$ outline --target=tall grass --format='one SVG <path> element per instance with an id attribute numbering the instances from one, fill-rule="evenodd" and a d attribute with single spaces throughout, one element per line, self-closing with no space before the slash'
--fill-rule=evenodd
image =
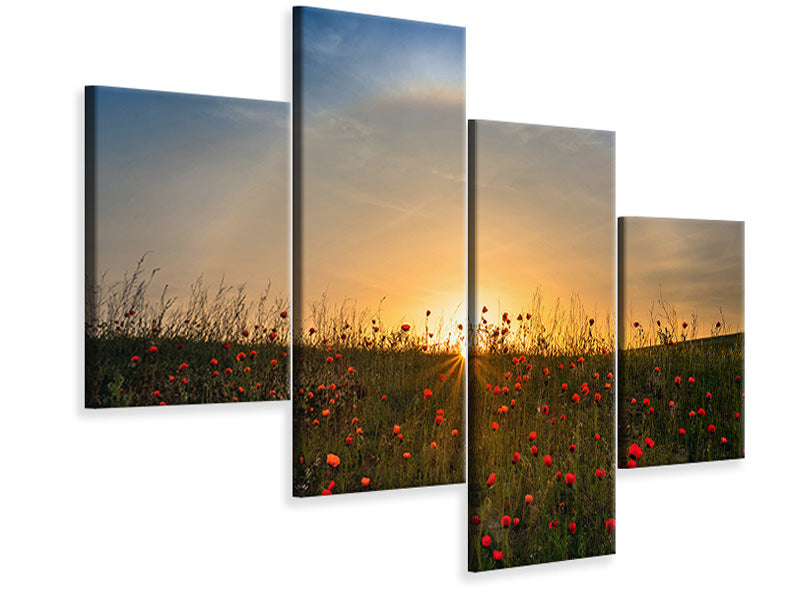
<path id="1" fill-rule="evenodd" d="M 576 295 L 565 310 L 558 303 L 546 310 L 537 291 L 529 311 L 515 315 L 499 311 L 499 323 L 487 321 L 488 310 L 480 309 L 480 319 L 470 331 L 469 416 L 469 521 L 468 550 L 469 570 L 477 571 L 614 553 L 614 455 L 614 342 L 612 318 L 597 319 L 587 314 Z"/>
<path id="2" fill-rule="evenodd" d="M 134 406 L 279 399 L 288 397 L 288 300 L 271 297 L 269 287 L 252 300 L 248 298 L 244 285 L 230 286 L 221 281 L 215 291 L 204 284 L 202 276 L 195 281 L 187 298 L 182 302 L 170 294 L 166 284 L 157 296 L 150 293 L 159 269 L 145 269 L 146 253 L 130 274 L 113 283 L 107 283 L 103 275 L 98 281 L 88 280 L 86 295 L 86 407 Z"/>
<path id="3" fill-rule="evenodd" d="M 294 337 L 293 425 L 294 429 L 294 495 L 303 496 L 464 482 L 464 361 L 459 349 L 459 326 L 427 314 L 420 329 L 402 323 L 389 328 L 384 322 L 379 312 L 359 311 L 354 303 L 333 306 L 325 298 L 312 306 L 306 319 Z"/>

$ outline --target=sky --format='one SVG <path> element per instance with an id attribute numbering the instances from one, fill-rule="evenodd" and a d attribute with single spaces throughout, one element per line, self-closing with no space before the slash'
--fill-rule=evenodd
<path id="1" fill-rule="evenodd" d="M 96 260 L 98 277 L 104 273 L 108 283 L 119 281 L 133 271 L 139 258 L 147 252 L 146 271 L 159 267 L 149 298 L 158 297 L 164 284 L 169 284 L 169 295 L 184 301 L 191 285 L 202 274 L 206 285 L 215 290 L 223 276 L 230 285 L 245 284 L 249 298 L 255 298 L 270 284 L 273 297 L 289 299 L 289 133 L 289 103 L 284 103 L 114 88 L 98 87 L 96 98 Z"/>
<path id="2" fill-rule="evenodd" d="M 465 314 L 466 123 L 465 118 L 465 29 L 454 27 L 325 10 L 296 8 L 295 19 L 299 17 L 301 54 L 295 67 L 301 67 L 302 81 L 294 90 L 300 106 L 302 125 L 295 133 L 301 156 L 302 190 L 296 224 L 302 249 L 297 263 L 300 296 L 295 303 L 304 314 L 325 295 L 331 306 L 351 302 L 371 312 L 380 308 L 383 323 L 391 328 L 403 323 L 421 325 L 428 309 L 434 318 L 450 319 Z"/>
<path id="3" fill-rule="evenodd" d="M 613 327 L 614 296 L 615 168 L 615 136 L 613 132 L 477 120 L 475 127 L 475 310 L 489 309 L 485 316 L 489 322 L 498 323 L 503 312 L 508 312 L 513 318 L 528 311 L 535 291 L 540 289 L 545 312 L 551 311 L 557 301 L 567 306 L 574 293 L 578 295 L 588 316 L 600 323 L 610 316 Z"/>
<path id="4" fill-rule="evenodd" d="M 725 330 L 730 333 L 744 331 L 744 223 L 740 221 L 723 221 L 635 217 L 622 219 L 620 226 L 620 284 L 620 331 L 628 331 L 634 320 L 644 324 L 649 323 L 651 305 L 661 296 L 676 309 L 678 320 L 690 322 L 692 313 L 698 316 L 697 337 L 707 336 L 724 314 Z"/>

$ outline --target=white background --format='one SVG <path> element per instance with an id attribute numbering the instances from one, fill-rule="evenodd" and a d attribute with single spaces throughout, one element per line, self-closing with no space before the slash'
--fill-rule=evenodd
<path id="1" fill-rule="evenodd" d="M 282 2 L 21 2 L 4 4 L 0 36 L 1 63 L 0 130 L 3 258 L 0 423 L 0 596 L 4 598 L 110 598 L 423 597 L 698 597 L 770 597 L 798 581 L 797 437 L 800 400 L 797 381 L 798 139 L 798 16 L 787 2 L 480 2 L 340 2 L 324 6 L 467 26 L 468 117 L 617 130 L 617 214 L 746 219 L 747 460 L 719 464 L 619 473 L 617 556 L 475 576 L 466 574 L 466 498 L 464 485 L 298 501 L 290 499 L 290 410 L 289 403 L 90 412 L 82 410 L 83 85 L 98 84 L 279 100 L 291 99 L 290 4 Z"/>

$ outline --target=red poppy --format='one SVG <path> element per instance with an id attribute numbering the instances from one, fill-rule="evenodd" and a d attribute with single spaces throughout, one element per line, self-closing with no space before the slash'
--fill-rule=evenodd
<path id="1" fill-rule="evenodd" d="M 725 445 L 726 443 L 727 445 L 728 441 L 726 437 L 721 437 L 720 442 L 721 440 L 721 444 Z"/>
<path id="2" fill-rule="evenodd" d="M 634 405 L 636 404 L 636 399 L 635 397 L 631 399 L 631 404 Z"/>
<path id="3" fill-rule="evenodd" d="M 694 418 L 696 415 L 695 410 L 694 412 L 693 410 L 689 412 L 688 415 L 690 418 Z"/>
<path id="4" fill-rule="evenodd" d="M 503 558 L 503 552 L 500 550 L 494 550 L 493 553 L 493 559 L 496 561 L 501 561 Z"/>
<path id="5" fill-rule="evenodd" d="M 535 431 L 531 431 L 528 437 L 529 441 L 533 441 L 537 439 L 537 435 Z"/>
<path id="6" fill-rule="evenodd" d="M 711 423 L 708 427 L 708 432 L 711 433 L 715 433 L 715 426 L 712 424 Z"/>
<path id="7" fill-rule="evenodd" d="M 654 372 L 658 373 L 660 372 L 660 368 L 657 366 L 654 367 Z"/>
<path id="8" fill-rule="evenodd" d="M 593 318 L 590 318 L 589 320 L 589 324 L 591 327 L 594 323 L 595 322 Z"/>
<path id="9" fill-rule="evenodd" d="M 444 420 L 442 415 L 437 415 L 435 419 L 435 424 L 440 426 L 443 421 Z"/>
<path id="10" fill-rule="evenodd" d="M 551 466 L 553 462 L 552 458 L 549 454 L 544 456 L 543 461 L 543 462 L 546 467 L 550 467 Z"/>
<path id="11" fill-rule="evenodd" d="M 674 381 L 676 385 L 680 385 L 681 383 L 681 378 L 678 376 L 676 376 Z"/>
<path id="12" fill-rule="evenodd" d="M 433 393 L 430 389 L 426 388 L 423 393 L 425 401 L 431 398 L 433 394 Z"/>
<path id="13" fill-rule="evenodd" d="M 530 452 L 535 456 L 539 455 L 538 454 L 538 449 L 536 445 L 533 445 L 532 447 L 531 445 Z"/>
<path id="14" fill-rule="evenodd" d="M 650 401 L 649 398 L 644 398 L 642 401 L 643 406 L 648 406 L 650 405 Z"/>
<path id="15" fill-rule="evenodd" d="M 347 446 L 348 446 L 352 445 L 353 441 L 353 439 L 350 435 L 345 438 L 345 442 Z M 323 411 L 323 415 L 324 413 L 326 411 Z"/>
<path id="16" fill-rule="evenodd" d="M 481 538 L 481 542 L 482 546 L 487 548 L 491 545 L 492 541 L 492 540 L 491 536 L 487 535 L 485 535 Z"/>
<path id="17" fill-rule="evenodd" d="M 706 411 L 702 408 L 699 408 L 697 411 L 697 415 L 701 417 L 703 417 L 706 415 Z"/>
<path id="18" fill-rule="evenodd" d="M 594 439 L 595 441 L 599 441 L 601 438 L 600 434 L 599 433 L 595 433 L 597 434 L 594 434 Z"/>
<path id="19" fill-rule="evenodd" d="M 635 328 L 638 328 L 639 326 L 638 320 L 637 322 L 636 320 L 633 324 L 634 329 Z"/>
<path id="20" fill-rule="evenodd" d="M 577 526 L 575 522 L 571 522 L 568 526 L 568 530 L 570 534 L 575 534 L 577 530 Z"/>
<path id="21" fill-rule="evenodd" d="M 512 463 L 515 464 L 520 460 L 521 456 L 519 452 L 514 452 L 513 456 L 512 457 Z"/>
<path id="22" fill-rule="evenodd" d="M 632 458 L 628 460 L 627 464 L 627 468 L 635 468 L 638 466 L 637 465 L 636 461 Z"/>
<path id="23" fill-rule="evenodd" d="M 411 324 L 403 324 L 401 327 L 401 329 L 405 332 L 409 331 L 411 326 L 409 325 Z"/>
<path id="24" fill-rule="evenodd" d="M 600 468 L 598 468 L 595 473 L 597 478 L 599 479 L 603 479 L 605 477 L 606 473 L 604 469 Z"/>
<path id="25" fill-rule="evenodd" d="M 579 402 L 580 398 L 579 394 L 575 393 L 574 393 L 571 398 L 573 402 L 574 403 L 575 403 Z"/>
<path id="26" fill-rule="evenodd" d="M 736 413 L 735 414 L 735 418 L 736 420 L 740 419 L 740 413 L 738 412 Z"/>
<path id="27" fill-rule="evenodd" d="M 491 487 L 492 486 L 493 486 L 496 480 L 496 475 L 495 473 L 491 473 L 487 480 L 487 486 Z"/>
<path id="28" fill-rule="evenodd" d="M 454 438 L 455 437 L 458 435 L 458 431 L 457 429 L 453 429 L 451 432 L 451 434 Z"/>
<path id="29" fill-rule="evenodd" d="M 371 479 L 367 477 L 362 477 L 361 482 L 362 487 L 367 487 L 370 483 Z"/>
<path id="30" fill-rule="evenodd" d="M 148 351 L 151 353 L 154 353 L 158 351 L 158 350 L 157 346 L 154 345 L 150 347 Z"/>
<path id="31" fill-rule="evenodd" d="M 606 528 L 608 532 L 614 532 L 615 530 L 616 524 L 615 519 L 611 518 L 606 521 Z"/>
<path id="32" fill-rule="evenodd" d="M 646 445 L 650 448 L 653 448 L 655 444 L 654 440 L 653 440 L 649 437 L 647 437 L 645 441 Z"/>
<path id="33" fill-rule="evenodd" d="M 576 446 L 573 444 L 571 444 L 568 449 L 569 453 L 574 453 L 576 449 Z"/>
<path id="34" fill-rule="evenodd" d="M 628 452 L 629 456 L 637 461 L 643 454 L 642 450 L 635 442 L 629 447 Z"/>
<path id="35" fill-rule="evenodd" d="M 404 459 L 406 459 L 410 458 L 411 455 L 410 452 L 404 452 L 402 456 L 403 456 Z"/>
<path id="36" fill-rule="evenodd" d="M 549 408 L 547 405 L 543 405 L 541 408 L 541 410 L 542 414 L 547 415 L 549 414 Z"/>
<path id="37" fill-rule="evenodd" d="M 338 467 L 341 462 L 341 460 L 336 454 L 330 453 L 328 454 L 327 455 L 326 460 L 327 464 L 334 468 Z"/>
<path id="38" fill-rule="evenodd" d="M 558 521 L 556 520 L 552 520 L 548 525 L 549 528 L 552 529 L 557 529 L 558 527 Z"/>
<path id="39" fill-rule="evenodd" d="M 502 527 L 508 527 L 511 523 L 511 517 L 507 515 L 505 515 L 501 518 L 500 522 Z"/>
<path id="40" fill-rule="evenodd" d="M 684 321 L 682 324 L 682 326 L 684 329 L 688 327 L 688 323 Z"/>
<path id="41" fill-rule="evenodd" d="M 499 426 L 500 425 L 496 422 L 492 422 L 491 426 L 494 431 L 498 430 Z"/>
<path id="42" fill-rule="evenodd" d="M 678 432 L 680 436 L 681 435 L 685 435 L 686 432 L 684 428 L 679 428 Z"/>
<path id="43" fill-rule="evenodd" d="M 528 504 L 532 503 L 533 499 L 533 496 L 530 494 L 526 494 L 525 498 L 524 499 L 526 504 Z"/>
<path id="44" fill-rule="evenodd" d="M 136 355 L 135 355 L 131 357 L 131 362 L 136 363 L 140 362 L 140 357 Z"/>
<path id="45" fill-rule="evenodd" d="M 669 407 L 672 408 L 673 408 L 675 403 L 671 400 L 669 403 Z"/>
<path id="46" fill-rule="evenodd" d="M 574 484 L 576 481 L 576 476 L 572 473 L 569 472 L 565 474 L 564 478 L 566 485 L 570 486 Z"/>
<path id="47" fill-rule="evenodd" d="M 478 515 L 474 515 L 470 518 L 470 522 L 474 525 L 479 525 L 481 522 L 481 520 L 479 516 Z"/>

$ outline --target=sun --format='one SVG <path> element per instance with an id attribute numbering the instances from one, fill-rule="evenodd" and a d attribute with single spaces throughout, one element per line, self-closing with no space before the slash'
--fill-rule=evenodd
<path id="1" fill-rule="evenodd" d="M 467 360 L 468 349 L 466 344 L 461 344 L 460 347 L 460 354 L 463 360 Z"/>

